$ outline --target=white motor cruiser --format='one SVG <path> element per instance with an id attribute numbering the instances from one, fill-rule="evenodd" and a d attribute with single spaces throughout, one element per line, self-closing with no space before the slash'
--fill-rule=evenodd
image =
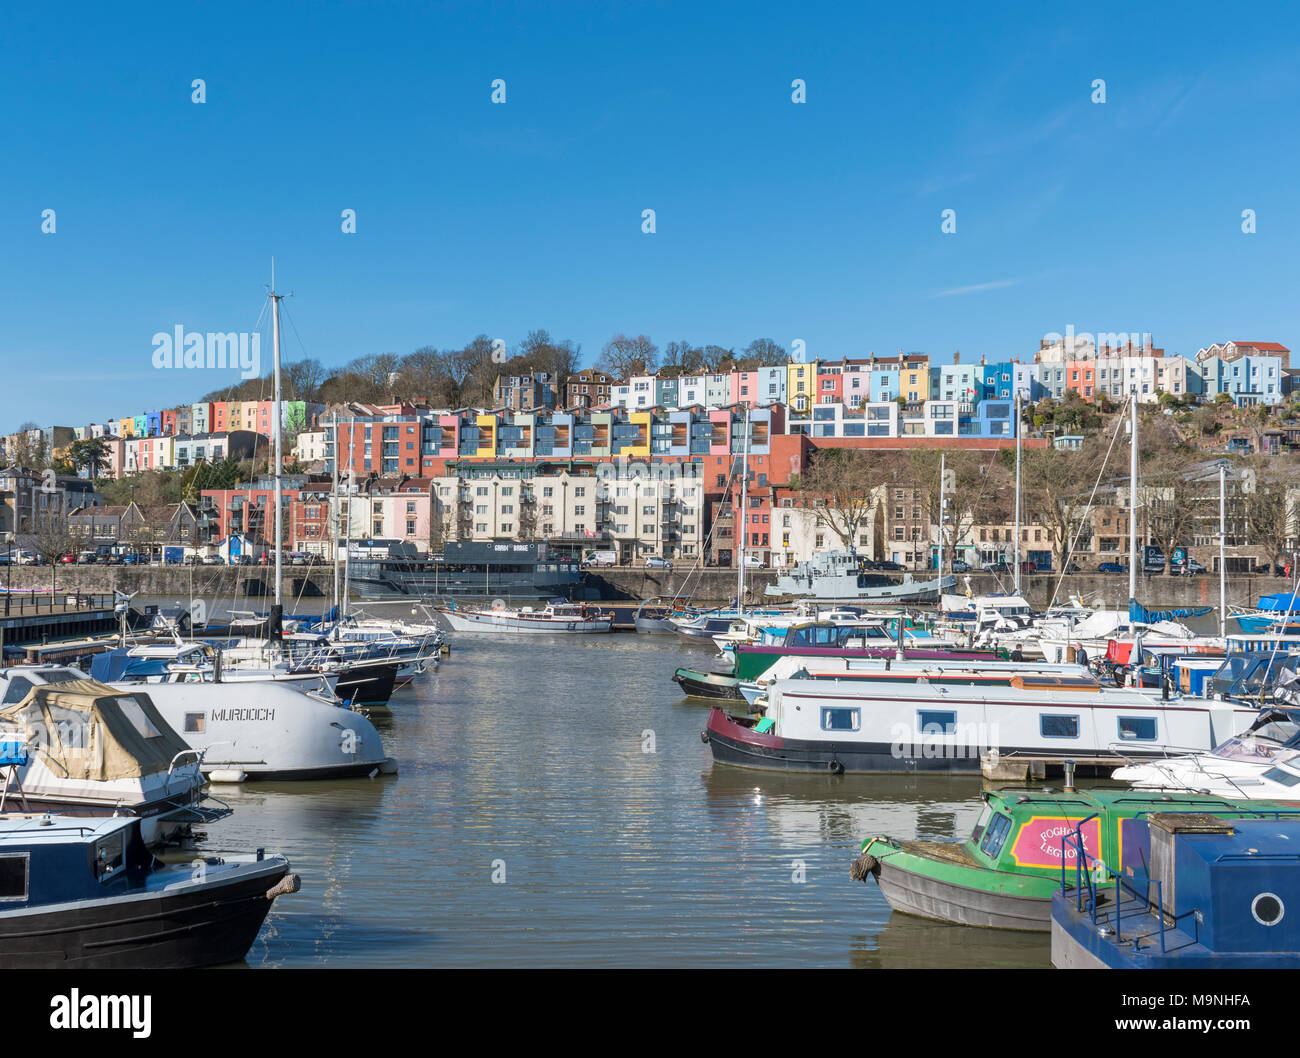
<path id="1" fill-rule="evenodd" d="M 528 607 L 512 609 L 498 602 L 488 609 L 446 607 L 437 609 L 456 632 L 501 632 L 515 634 L 560 633 L 606 633 L 612 630 L 613 613 L 576 603 L 555 603 L 538 610 Z"/>
<path id="2" fill-rule="evenodd" d="M 74 669 L 50 666 L 20 666 L 0 670 L 0 793 L 0 809 L 46 811 L 78 815 L 126 814 L 140 817 L 142 838 L 151 846 L 173 839 L 193 824 L 209 822 L 228 814 L 228 809 L 205 805 L 204 781 L 198 753 L 179 738 L 143 687 L 126 690 L 107 686 Z"/>
<path id="3" fill-rule="evenodd" d="M 92 661 L 91 675 L 120 688 L 144 687 L 163 718 L 188 745 L 202 753 L 201 769 L 212 781 L 233 782 L 261 779 L 290 780 L 328 779 L 396 772 L 396 762 L 386 755 L 379 735 L 368 717 L 327 694 L 303 690 L 294 684 L 274 680 L 137 683 L 132 680 L 129 652 L 121 649 L 96 656 Z"/>

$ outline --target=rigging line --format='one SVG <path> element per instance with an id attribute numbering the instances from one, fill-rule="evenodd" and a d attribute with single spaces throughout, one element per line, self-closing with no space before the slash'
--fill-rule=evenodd
<path id="1" fill-rule="evenodd" d="M 1049 610 L 1054 606 L 1082 531 L 1084 520 L 1089 515 L 1105 469 L 1120 433 L 1120 427 L 1124 419 L 1122 411 L 1115 416 L 1115 431 L 1099 470 L 1084 513 L 1084 518 L 1079 521 L 1073 540 L 1071 540 L 1063 561 L 1061 571 L 1048 606 Z M 1136 511 L 1130 511 L 1130 518 L 1136 518 Z M 1129 398 L 1136 402 L 1136 393 Z M 1131 555 L 1129 561 L 1134 561 Z"/>

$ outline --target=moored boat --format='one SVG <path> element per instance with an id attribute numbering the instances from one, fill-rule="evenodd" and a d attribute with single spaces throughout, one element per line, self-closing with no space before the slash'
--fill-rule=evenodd
<path id="1" fill-rule="evenodd" d="M 239 962 L 248 953 L 276 897 L 299 890 L 299 881 L 284 857 L 263 854 L 211 856 L 195 863 L 164 865 L 154 858 L 141 834 L 141 820 L 127 816 L 87 819 L 47 815 L 13 814 L 0 816 L 0 965 L 6 969 L 170 969 Z"/>
<path id="2" fill-rule="evenodd" d="M 978 772 L 984 755 L 1025 759 L 1059 767 L 1072 758 L 1090 770 L 1133 758 L 1156 758 L 1189 748 L 1209 749 L 1219 739 L 1247 726 L 1256 711 L 1230 702 L 1182 699 L 1166 701 L 1129 688 L 1103 687 L 1085 671 L 1036 673 L 1014 663 L 950 664 L 891 662 L 888 672 L 868 672 L 848 680 L 855 667 L 882 664 L 871 660 L 841 659 L 842 673 L 823 670 L 819 678 L 779 678 L 770 685 L 762 717 L 730 715 L 714 706 L 703 736 L 716 762 L 763 769 L 843 772 Z"/>
<path id="3" fill-rule="evenodd" d="M 513 609 L 503 605 L 494 605 L 488 609 L 444 607 L 437 610 L 449 623 L 455 632 L 500 632 L 517 634 L 602 633 L 611 631 L 614 615 L 589 605 L 557 602 L 538 610 L 527 607 Z"/>
<path id="4" fill-rule="evenodd" d="M 181 739 L 143 688 L 118 689 L 98 682 L 71 668 L 23 666 L 0 670 L 0 739 L 4 745 L 1 806 L 74 815 L 128 814 L 141 819 L 143 839 L 151 846 L 172 840 L 197 823 L 211 822 L 229 813 L 227 808 L 205 804 L 205 783 L 199 753 Z"/>
<path id="5" fill-rule="evenodd" d="M 1044 932 L 1050 931 L 1052 895 L 1060 888 L 1062 864 L 1071 872 L 1079 853 L 1075 845 L 1062 840 L 1079 829 L 1087 869 L 1096 873 L 1096 863 L 1119 864 L 1121 848 L 1147 826 L 1143 818 L 1148 812 L 1209 812 L 1221 818 L 1257 816 L 1269 806 L 1239 804 L 1225 798 L 1185 793 L 1135 793 L 1127 790 L 1097 790 L 1073 792 L 984 791 L 984 808 L 969 837 L 962 841 L 897 841 L 882 835 L 865 840 L 851 873 L 861 881 L 874 878 L 890 906 L 897 911 L 961 925 Z"/>
<path id="6" fill-rule="evenodd" d="M 1261 818 L 1226 818 L 1216 813 L 1176 810 L 1150 814 L 1123 847 L 1123 858 L 1109 863 L 1105 881 L 1098 881 L 1086 871 L 1065 869 L 1052 900 L 1051 959 L 1057 968 L 1192 969 L 1267 969 L 1300 967 L 1300 934 L 1287 907 L 1300 905 L 1300 861 L 1294 852 L 1300 839 L 1300 819 L 1281 813 Z M 1083 843 L 1077 831 L 1064 840 L 1078 850 Z"/>

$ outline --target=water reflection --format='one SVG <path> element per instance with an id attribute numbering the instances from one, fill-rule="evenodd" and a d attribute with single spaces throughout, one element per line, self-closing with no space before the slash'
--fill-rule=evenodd
<path id="1" fill-rule="evenodd" d="M 892 916 L 876 885 L 851 881 L 848 868 L 865 836 L 948 838 L 967 833 L 978 813 L 979 781 L 968 777 L 786 775 L 715 766 L 699 737 L 704 711 L 683 706 L 671 672 L 703 652 L 672 637 L 619 636 L 535 637 L 509 642 L 469 635 L 454 638 L 451 657 L 371 714 L 399 768 L 397 776 L 310 784 L 266 784 L 217 789 L 237 812 L 211 827 L 204 848 L 283 851 L 303 878 L 302 892 L 278 901 L 247 961 L 256 965 L 439 966 L 724 966 L 1045 965 L 1043 941 Z"/>

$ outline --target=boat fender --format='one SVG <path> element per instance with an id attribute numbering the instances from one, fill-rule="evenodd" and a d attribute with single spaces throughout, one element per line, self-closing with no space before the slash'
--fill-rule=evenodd
<path id="1" fill-rule="evenodd" d="M 283 877 L 277 884 L 267 891 L 266 898 L 272 900 L 281 895 L 297 893 L 301 887 L 301 877 L 294 872 Z"/>
<path id="2" fill-rule="evenodd" d="M 710 740 L 708 730 L 703 730 L 700 735 L 702 743 L 708 744 Z"/>
<path id="3" fill-rule="evenodd" d="M 832 758 L 828 763 L 828 769 L 832 775 L 840 775 L 844 773 L 844 765 L 837 759 Z"/>
<path id="4" fill-rule="evenodd" d="M 868 853 L 863 853 L 852 863 L 850 875 L 852 879 L 861 881 L 865 883 L 869 877 L 878 877 L 880 872 L 880 859 Z"/>

